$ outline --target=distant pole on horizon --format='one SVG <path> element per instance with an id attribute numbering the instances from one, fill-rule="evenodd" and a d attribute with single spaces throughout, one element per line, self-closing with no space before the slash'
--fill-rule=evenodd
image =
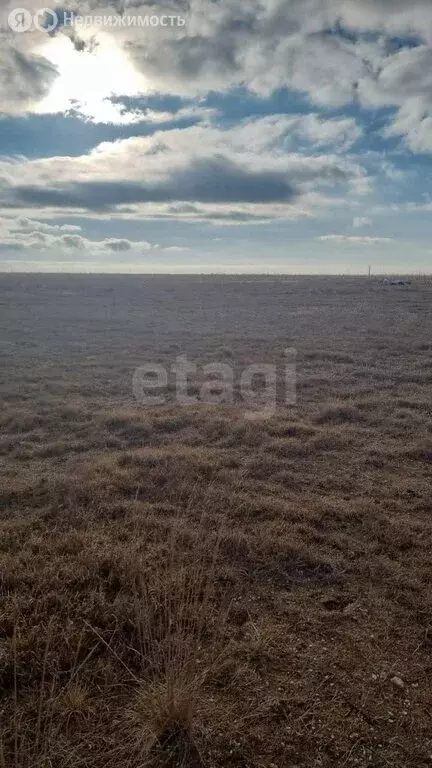
<path id="1" fill-rule="evenodd" d="M 371 265 L 369 265 L 368 270 L 368 277 L 370 280 L 371 276 Z"/>

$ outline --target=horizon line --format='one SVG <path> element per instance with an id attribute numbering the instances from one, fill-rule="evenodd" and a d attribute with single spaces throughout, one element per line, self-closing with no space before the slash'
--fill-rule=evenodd
<path id="1" fill-rule="evenodd" d="M 29 276 L 41 275 L 56 276 L 97 276 L 122 277 L 126 276 L 135 277 L 214 277 L 222 276 L 227 277 L 278 277 L 282 278 L 291 277 L 328 277 L 351 278 L 363 278 L 369 281 L 375 277 L 432 277 L 432 272 L 377 272 L 369 274 L 365 272 L 352 273 L 342 272 L 321 272 L 311 273 L 294 272 L 290 273 L 286 272 L 130 272 L 76 271 L 69 272 L 63 271 L 54 271 L 6 270 L 0 269 L 0 275 Z"/>

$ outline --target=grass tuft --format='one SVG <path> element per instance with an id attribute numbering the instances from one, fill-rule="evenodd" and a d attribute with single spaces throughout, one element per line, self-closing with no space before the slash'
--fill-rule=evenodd
<path id="1" fill-rule="evenodd" d="M 150 754 L 156 750 L 161 755 L 165 755 L 167 765 L 198 765 L 198 753 L 195 737 L 199 729 L 199 711 L 205 697 L 205 688 L 208 677 L 223 653 L 226 626 L 229 609 L 227 598 L 222 599 L 217 589 L 217 575 L 221 544 L 224 534 L 225 524 L 223 518 L 214 526 L 205 513 L 191 532 L 180 517 L 174 520 L 164 556 L 159 559 L 157 568 L 146 572 L 144 563 L 136 572 L 134 596 L 138 650 L 142 667 L 139 686 L 130 711 L 130 719 L 134 723 L 136 737 L 142 748 Z"/>

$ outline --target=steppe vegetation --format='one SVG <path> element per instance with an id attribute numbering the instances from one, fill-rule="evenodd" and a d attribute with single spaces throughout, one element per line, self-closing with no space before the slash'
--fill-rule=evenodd
<path id="1" fill-rule="evenodd" d="M 90 768 L 162 766 L 169 768 L 310 768 L 314 766 L 418 768 L 432 765 L 432 607 L 431 582 L 432 280 L 418 277 L 407 287 L 383 286 L 378 279 L 340 278 L 178 277 L 3 275 L 0 281 L 3 370 L 0 453 L 2 480 L 0 499 L 0 765 L 4 768 Z M 134 368 L 149 361 L 170 365 L 180 353 L 201 364 L 220 360 L 239 370 L 251 362 L 281 362 L 287 346 L 297 349 L 297 406 L 286 406 L 280 392 L 278 411 L 269 419 L 247 420 L 240 400 L 233 406 L 178 406 L 172 386 L 166 404 L 147 409 L 133 399 L 131 385 Z"/>

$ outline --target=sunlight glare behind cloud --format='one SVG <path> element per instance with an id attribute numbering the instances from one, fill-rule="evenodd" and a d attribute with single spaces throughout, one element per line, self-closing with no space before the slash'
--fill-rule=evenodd
<path id="1" fill-rule="evenodd" d="M 123 113 L 120 105 L 111 103 L 110 98 L 114 96 L 136 96 L 150 90 L 143 75 L 136 71 L 126 54 L 109 35 L 99 34 L 97 47 L 93 50 L 77 51 L 69 38 L 64 35 L 59 35 L 41 48 L 40 53 L 57 68 L 59 75 L 46 98 L 42 100 L 38 107 L 38 112 L 48 114 L 61 113 L 71 109 L 77 110 L 83 117 L 94 122 L 119 124 L 135 122 L 142 116 L 133 112 Z"/>

